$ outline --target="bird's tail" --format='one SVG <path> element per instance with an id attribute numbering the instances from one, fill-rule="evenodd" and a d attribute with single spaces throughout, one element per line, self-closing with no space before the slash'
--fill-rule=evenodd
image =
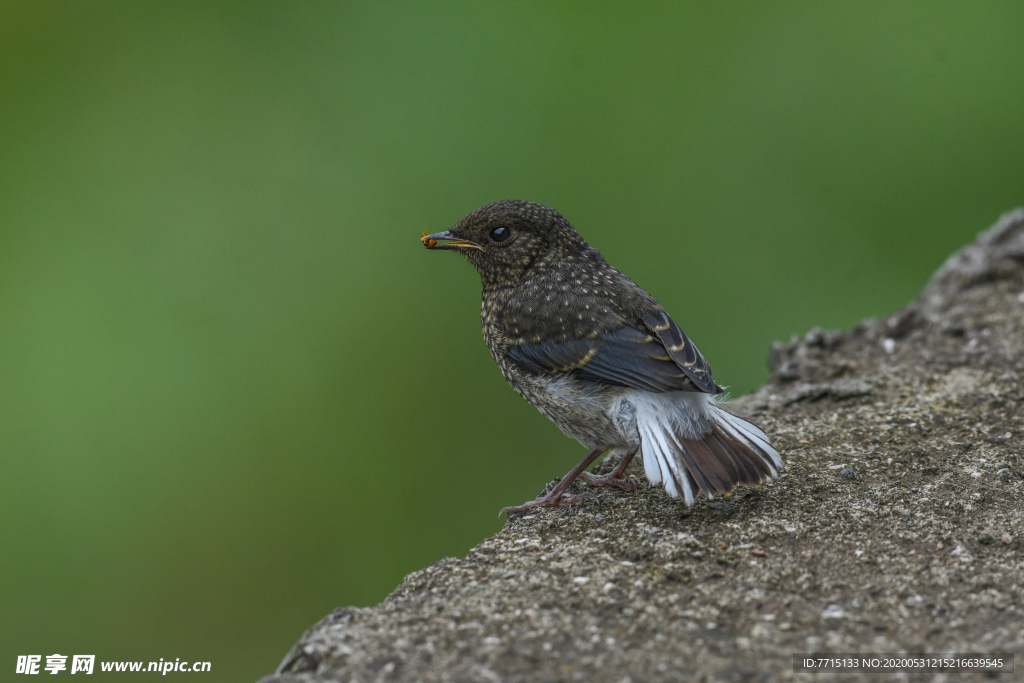
<path id="1" fill-rule="evenodd" d="M 697 494 L 702 492 L 710 498 L 717 494 L 727 494 L 740 484 L 755 486 L 776 477 L 783 463 L 779 453 L 773 448 L 764 432 L 754 425 L 727 412 L 709 395 L 695 392 L 675 392 L 667 394 L 646 393 L 647 401 L 635 406 L 645 473 L 652 484 L 664 483 L 667 492 L 673 497 L 683 497 L 687 505 L 691 505 Z"/>

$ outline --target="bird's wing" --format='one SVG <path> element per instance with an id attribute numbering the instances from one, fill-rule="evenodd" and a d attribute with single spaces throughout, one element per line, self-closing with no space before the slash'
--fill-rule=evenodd
<path id="1" fill-rule="evenodd" d="M 689 379 L 703 392 L 713 394 L 721 393 L 723 390 L 714 383 L 710 366 L 696 347 L 669 315 L 662 310 L 644 317 L 643 321 L 650 331 L 656 335 L 673 360 L 686 374 Z"/>
<path id="2" fill-rule="evenodd" d="M 606 333 L 594 339 L 530 342 L 510 345 L 507 350 L 508 357 L 524 372 L 537 375 L 550 375 L 571 374 L 577 378 L 657 392 L 695 390 L 716 393 L 717 388 L 711 380 L 710 368 L 691 343 L 667 315 L 662 314 L 671 325 L 663 330 L 651 329 L 652 334 L 627 326 Z M 674 352 L 669 349 L 666 339 L 679 348 Z M 691 363 L 688 367 L 679 362 L 679 357 Z M 694 353 L 696 361 L 691 360 Z"/>

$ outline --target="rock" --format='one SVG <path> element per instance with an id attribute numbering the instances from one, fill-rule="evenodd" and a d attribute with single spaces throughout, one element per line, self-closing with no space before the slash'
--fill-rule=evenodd
<path id="1" fill-rule="evenodd" d="M 642 546 L 638 546 L 630 549 L 625 554 L 627 559 L 632 562 L 637 562 L 643 559 L 647 559 L 650 555 L 650 551 L 646 548 Z"/>
<path id="2" fill-rule="evenodd" d="M 767 409 L 780 408 L 798 403 L 819 401 L 825 399 L 836 401 L 870 395 L 873 391 L 871 382 L 859 379 L 846 379 L 828 382 L 816 383 L 801 382 L 794 384 L 785 384 L 775 393 L 767 394 L 759 392 L 740 401 L 727 405 L 726 409 L 748 418 L 752 413 Z M 780 377 L 779 382 L 789 382 L 786 378 Z"/>
<path id="3" fill-rule="evenodd" d="M 679 571 L 669 570 L 665 572 L 665 579 L 668 581 L 672 581 L 682 583 L 688 582 L 692 576 L 692 570 L 687 567 Z"/>
<path id="4" fill-rule="evenodd" d="M 580 508 L 542 508 L 511 522 L 462 558 L 446 558 L 409 575 L 380 606 L 337 609 L 305 633 L 265 683 L 348 681 L 555 681 L 790 680 L 793 652 L 1011 652 L 1024 650 L 1019 591 L 1012 577 L 1024 575 L 1024 560 L 1009 533 L 983 531 L 1022 528 L 1024 516 L 1024 456 L 1018 446 L 1024 427 L 1024 298 L 1024 210 L 1017 210 L 947 260 L 909 308 L 883 319 L 864 320 L 847 334 L 814 330 L 771 348 L 772 379 L 765 387 L 728 405 L 735 413 L 751 417 L 777 442 L 788 465 L 780 478 L 758 489 L 739 489 L 728 499 L 702 500 L 687 509 L 659 488 L 639 486 L 636 491 L 602 490 Z M 638 458 L 628 474 L 644 478 Z M 893 354 L 884 353 L 885 339 L 893 340 Z M 573 494 L 592 489 L 576 483 Z"/>
<path id="5" fill-rule="evenodd" d="M 888 337 L 894 340 L 898 340 L 903 338 L 916 328 L 925 323 L 924 319 L 920 312 L 915 307 L 911 307 L 892 315 L 886 321 L 886 333 Z"/>
<path id="6" fill-rule="evenodd" d="M 839 605 L 831 604 L 822 612 L 821 617 L 824 620 L 841 619 L 845 616 L 845 612 Z"/>
<path id="7" fill-rule="evenodd" d="M 925 316 L 936 316 L 947 310 L 952 302 L 962 299 L 961 293 L 979 284 L 1019 276 L 1019 269 L 1006 263 L 1024 263 L 1024 208 L 1018 208 L 1001 216 L 995 225 L 980 234 L 976 242 L 958 251 L 945 262 L 933 276 L 918 299 Z"/>

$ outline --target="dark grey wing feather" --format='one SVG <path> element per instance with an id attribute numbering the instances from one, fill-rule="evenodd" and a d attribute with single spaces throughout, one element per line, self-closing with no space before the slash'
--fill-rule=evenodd
<path id="1" fill-rule="evenodd" d="M 627 326 L 605 334 L 593 340 L 578 340 L 534 342 L 510 345 L 507 350 L 508 357 L 523 371 L 532 374 L 552 374 L 570 373 L 576 378 L 657 392 L 696 390 L 689 373 L 679 366 L 659 338 Z"/>
<path id="2" fill-rule="evenodd" d="M 724 390 L 713 382 L 711 368 L 696 347 L 688 338 L 674 321 L 663 310 L 645 317 L 643 321 L 658 338 L 673 360 L 677 364 L 700 391 L 711 394 L 720 393 Z"/>
<path id="3" fill-rule="evenodd" d="M 558 342 L 544 341 L 513 344 L 508 347 L 507 354 L 520 369 L 530 374 L 553 374 L 573 371 L 584 365 L 594 357 L 600 345 L 599 340 L 568 340 Z"/>
<path id="4" fill-rule="evenodd" d="M 626 386 L 658 392 L 678 391 L 693 388 L 688 377 L 672 359 L 663 345 L 657 338 L 630 327 L 624 327 L 600 337 L 601 346 L 592 359 L 577 372 L 580 378 L 616 383 Z"/>

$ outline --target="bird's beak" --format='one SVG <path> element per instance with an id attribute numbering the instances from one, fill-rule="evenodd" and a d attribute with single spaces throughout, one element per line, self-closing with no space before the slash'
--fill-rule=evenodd
<path id="1" fill-rule="evenodd" d="M 444 249 L 462 251 L 474 249 L 482 251 L 482 247 L 468 240 L 462 240 L 453 236 L 449 230 L 444 232 L 427 235 L 425 232 L 420 241 L 429 249 Z"/>

